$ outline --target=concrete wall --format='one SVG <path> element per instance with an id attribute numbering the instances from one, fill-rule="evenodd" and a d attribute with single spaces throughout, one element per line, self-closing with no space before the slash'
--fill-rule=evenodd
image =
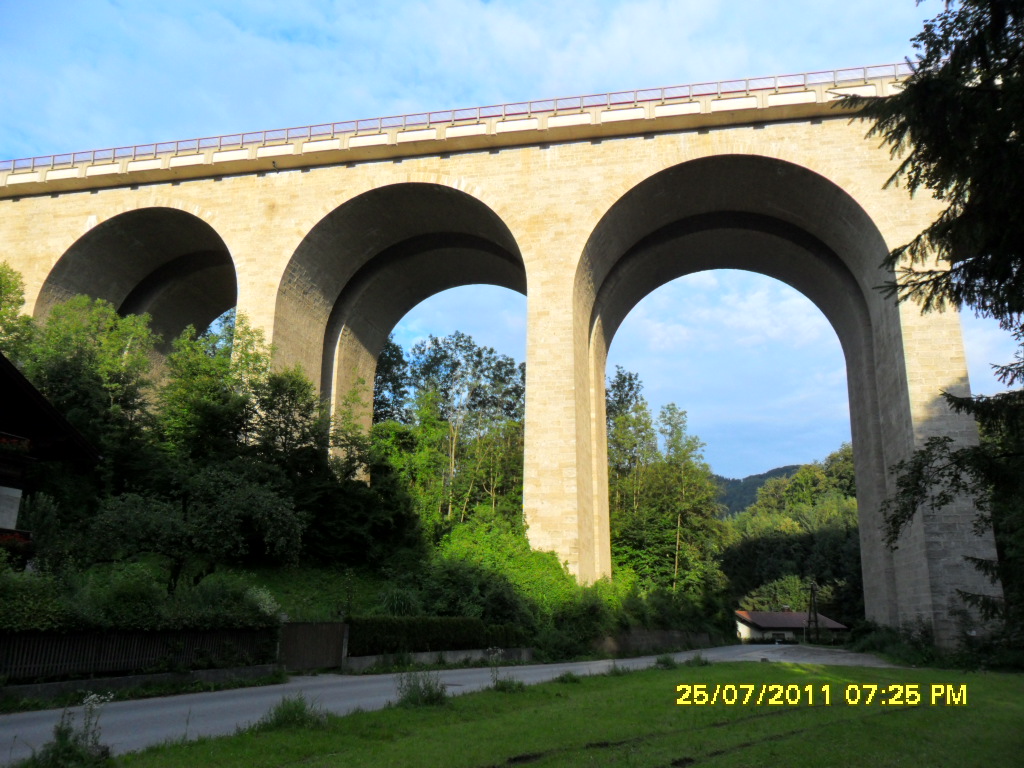
<path id="1" fill-rule="evenodd" d="M 108 171 L 0 173 L 0 235 L 6 259 L 25 276 L 29 309 L 40 316 L 57 300 L 80 291 L 107 298 L 125 310 L 151 310 L 157 327 L 172 335 L 188 321 L 201 325 L 233 304 L 273 340 L 279 365 L 300 364 L 325 393 L 337 397 L 372 380 L 377 353 L 395 323 L 418 302 L 445 288 L 475 283 L 501 285 L 527 294 L 527 373 L 524 502 L 532 545 L 555 551 L 584 582 L 610 572 L 604 392 L 606 352 L 623 317 L 649 292 L 675 277 L 707 269 L 748 269 L 783 280 L 808 296 L 832 323 L 846 354 L 868 617 L 892 625 L 921 617 L 952 638 L 949 608 L 957 589 L 990 589 L 960 555 L 992 555 L 992 538 L 972 535 L 970 508 L 956 507 L 917 521 L 895 554 L 881 546 L 878 504 L 894 488 L 887 469 L 931 434 L 954 434 L 962 443 L 976 440 L 974 423 L 945 409 L 939 391 L 969 391 L 957 315 L 920 315 L 913 305 L 896 306 L 876 289 L 891 276 L 878 267 L 889 249 L 910 239 L 938 214 L 936 202 L 883 185 L 895 167 L 887 149 L 864 137 L 866 127 L 829 107 L 830 94 L 821 89 L 759 94 L 730 102 L 708 98 L 675 104 L 652 104 L 616 115 L 598 108 L 558 122 L 555 115 L 512 123 L 495 119 L 447 130 L 397 132 L 311 143 L 129 163 Z M 869 86 L 882 93 L 891 82 Z"/>

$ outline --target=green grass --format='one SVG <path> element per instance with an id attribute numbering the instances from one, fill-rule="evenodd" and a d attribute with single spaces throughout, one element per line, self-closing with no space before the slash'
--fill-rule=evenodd
<path id="1" fill-rule="evenodd" d="M 334 766 L 435 766 L 447 768 L 527 764 L 534 766 L 836 766 L 987 766 L 1016 764 L 1024 744 L 1019 723 L 1024 722 L 1024 676 L 992 673 L 958 673 L 927 669 L 874 669 L 772 664 L 724 663 L 703 667 L 655 668 L 622 676 L 585 677 L 576 685 L 553 683 L 530 687 L 515 696 L 489 691 L 451 698 L 443 708 L 398 708 L 327 718 L 323 726 L 243 733 L 230 737 L 157 747 L 125 758 L 123 764 L 139 768 L 202 766 L 257 768 L 297 765 L 312 768 Z M 676 684 L 769 684 L 831 686 L 833 706 L 676 706 Z M 891 683 L 968 685 L 967 706 L 846 706 L 842 694 L 847 685 Z"/>

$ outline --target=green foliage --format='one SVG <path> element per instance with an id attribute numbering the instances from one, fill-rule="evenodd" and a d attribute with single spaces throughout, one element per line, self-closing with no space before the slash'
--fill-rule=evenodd
<path id="1" fill-rule="evenodd" d="M 43 394 L 87 437 L 103 445 L 118 438 L 118 432 L 132 432 L 145 412 L 151 354 L 158 339 L 148 328 L 148 316 L 119 316 L 114 306 L 102 300 L 79 296 L 53 307 L 46 321 L 33 336 L 21 362 L 24 373 Z"/>
<path id="2" fill-rule="evenodd" d="M 900 628 L 879 626 L 868 622 L 862 622 L 853 635 L 850 649 L 856 652 L 878 653 L 896 663 L 911 666 L 929 666 L 938 664 L 942 658 L 942 653 L 935 645 L 931 627 L 920 621 L 916 623 L 909 623 Z"/>
<path id="3" fill-rule="evenodd" d="M 660 669 L 672 670 L 677 668 L 679 664 L 670 654 L 662 654 L 655 659 L 654 666 Z"/>
<path id="4" fill-rule="evenodd" d="M 375 402 L 396 420 L 388 421 L 375 414 L 371 453 L 380 465 L 389 465 L 408 492 L 427 541 L 434 544 L 484 506 L 521 522 L 524 368 L 510 358 L 475 344 L 470 337 L 458 332 L 446 338 L 430 337 L 412 349 L 407 367 L 401 349 L 394 345 L 386 346 L 379 363 L 381 374 L 376 381 Z M 399 393 L 411 392 L 398 404 Z"/>
<path id="5" fill-rule="evenodd" d="M 169 595 L 154 570 L 140 563 L 124 563 L 111 566 L 97 566 L 83 573 L 72 572 L 63 579 L 46 572 L 24 572 L 0 571 L 0 631 L 14 632 L 110 629 L 127 630 L 261 628 L 277 626 L 280 622 L 278 605 L 265 590 L 236 579 L 212 578 Z"/>
<path id="6" fill-rule="evenodd" d="M 251 432 L 250 424 L 256 413 L 256 388 L 266 385 L 270 356 L 261 332 L 251 327 L 243 316 L 238 319 L 215 332 L 198 333 L 192 326 L 187 327 L 175 341 L 166 361 L 167 379 L 160 392 L 158 423 L 164 441 L 177 455 L 190 458 L 229 457 L 236 454 Z"/>
<path id="7" fill-rule="evenodd" d="M 420 671 L 407 671 L 399 674 L 396 680 L 396 685 L 399 707 L 412 708 L 428 706 L 444 706 L 448 701 L 448 695 L 446 686 L 440 679 L 440 675 L 436 672 Z"/>
<path id="8" fill-rule="evenodd" d="M 24 282 L 19 274 L 5 262 L 0 262 L 0 352 L 10 359 L 17 361 L 22 357 L 25 347 L 29 342 L 34 327 L 30 317 L 21 313 L 24 302 Z"/>
<path id="9" fill-rule="evenodd" d="M 1024 311 L 1024 227 L 1016 204 L 1024 195 L 1024 142 L 1024 25 L 1024 9 L 1014 0 L 961 0 L 952 2 L 912 40 L 918 53 L 913 72 L 895 94 L 882 98 L 851 98 L 848 103 L 861 109 L 861 116 L 873 122 L 868 135 L 884 138 L 901 162 L 889 183 L 901 183 L 912 193 L 925 189 L 947 206 L 932 224 L 913 240 L 891 251 L 887 263 L 898 270 L 899 282 L 891 285 L 891 293 L 918 301 L 925 310 L 952 305 L 966 305 L 1003 321 L 1012 331 Z"/>
<path id="10" fill-rule="evenodd" d="M 897 274 L 888 291 L 902 300 L 914 300 L 926 311 L 951 305 L 971 308 L 979 315 L 992 317 L 1020 343 L 1024 342 L 1024 222 L 1018 212 L 1024 181 L 1024 6 L 1008 0 L 962 0 L 951 3 L 913 39 L 919 53 L 912 73 L 897 93 L 883 98 L 849 100 L 872 125 L 868 135 L 881 136 L 901 162 L 889 183 L 902 183 L 910 193 L 926 190 L 947 206 L 921 234 L 890 252 L 887 263 Z M 1003 595 L 961 594 L 985 618 L 997 620 L 1008 646 L 1019 645 L 1024 635 L 1024 563 L 1021 467 L 1024 402 L 1020 388 L 989 397 L 944 397 L 953 410 L 976 417 L 987 439 L 980 447 L 955 447 L 950 439 L 936 437 L 896 467 L 899 487 L 885 508 L 890 546 L 920 509 L 937 510 L 959 495 L 969 497 L 978 509 L 976 530 L 992 529 L 996 539 L 997 559 L 972 561 L 991 582 L 1001 581 Z M 1001 379 L 1010 387 L 1024 381 L 1024 355 L 1019 349 L 1013 362 L 996 369 Z"/>
<path id="11" fill-rule="evenodd" d="M 197 470 L 184 481 L 175 498 L 166 499 L 155 495 L 125 494 L 107 499 L 89 529 L 93 560 L 121 560 L 143 554 L 158 555 L 166 561 L 169 571 L 169 590 L 176 590 L 184 576 L 197 582 L 211 572 L 218 563 L 269 562 L 288 563 L 297 560 L 306 523 L 305 515 L 295 510 L 292 501 L 264 465 L 239 458 L 222 465 L 211 465 Z"/>
<path id="12" fill-rule="evenodd" d="M 10 632 L 59 629 L 68 624 L 71 611 L 65 596 L 65 585 L 49 573 L 21 572 L 0 568 L 0 631 Z"/>
<path id="13" fill-rule="evenodd" d="M 502 693 L 520 693 L 526 691 L 526 684 L 522 681 L 509 677 L 505 677 L 497 679 L 493 682 L 491 687 L 494 691 Z"/>
<path id="14" fill-rule="evenodd" d="M 84 701 L 83 723 L 79 726 L 75 726 L 74 715 L 67 710 L 62 712 L 60 720 L 54 727 L 53 740 L 45 744 L 29 758 L 16 764 L 20 768 L 101 768 L 115 764 L 110 755 L 110 748 L 100 742 L 99 711 L 108 698 L 91 694 Z"/>
<path id="15" fill-rule="evenodd" d="M 390 421 L 407 422 L 409 418 L 407 407 L 407 392 L 410 381 L 409 365 L 401 346 L 395 342 L 392 333 L 377 358 L 374 386 L 373 417 L 374 423 Z"/>
<path id="16" fill-rule="evenodd" d="M 307 700 L 303 694 L 299 693 L 293 696 L 286 695 L 248 730 L 258 733 L 294 729 L 322 729 L 328 724 L 328 715 L 324 710 Z"/>
<path id="17" fill-rule="evenodd" d="M 801 465 L 788 465 L 759 474 L 751 475 L 741 479 L 725 478 L 717 475 L 713 476 L 721 489 L 720 503 L 728 510 L 729 514 L 739 513 L 754 503 L 759 489 L 770 479 L 777 477 L 791 477 Z"/>
<path id="18" fill-rule="evenodd" d="M 754 611 L 780 611 L 786 609 L 807 612 L 810 600 L 810 579 L 804 579 L 794 574 L 786 574 L 778 579 L 762 584 L 751 591 L 740 600 L 740 607 L 745 610 Z M 826 591 L 818 596 L 820 601 L 827 603 L 828 587 Z"/>
<path id="19" fill-rule="evenodd" d="M 686 413 L 673 404 L 664 405 L 656 423 L 651 417 L 638 376 L 618 368 L 607 389 L 610 517 L 612 556 L 616 569 L 630 569 L 646 587 L 668 587 L 692 594 L 710 594 L 724 583 L 717 561 L 726 534 L 719 520 L 718 486 L 702 454 L 703 442 L 687 432 Z M 664 448 L 659 447 L 658 434 L 663 440 Z"/>
<path id="20" fill-rule="evenodd" d="M 823 462 L 802 466 L 791 478 L 771 478 L 758 492 L 757 500 L 744 512 L 729 519 L 730 541 L 723 551 L 721 561 L 734 598 L 747 610 L 778 610 L 781 605 L 789 605 L 794 609 L 806 609 L 809 583 L 814 580 L 821 588 L 818 598 L 819 612 L 850 626 L 863 617 L 857 501 L 844 493 L 852 484 L 852 451 L 847 443 Z"/>
<path id="21" fill-rule="evenodd" d="M 80 615 L 83 624 L 99 628 L 136 629 L 147 629 L 164 625 L 166 608 L 166 589 L 142 563 L 123 563 L 108 569 L 96 569 L 85 574 L 77 591 L 74 608 Z"/>

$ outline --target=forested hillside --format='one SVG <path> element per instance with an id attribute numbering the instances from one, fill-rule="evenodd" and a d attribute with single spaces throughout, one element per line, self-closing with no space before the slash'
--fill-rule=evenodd
<path id="1" fill-rule="evenodd" d="M 755 502 L 758 490 L 767 480 L 778 477 L 791 477 L 802 465 L 788 465 L 769 470 L 763 473 L 748 476 L 741 479 L 726 478 L 716 474 L 713 477 L 721 489 L 720 502 L 727 510 L 728 514 L 735 514 L 742 511 Z"/>

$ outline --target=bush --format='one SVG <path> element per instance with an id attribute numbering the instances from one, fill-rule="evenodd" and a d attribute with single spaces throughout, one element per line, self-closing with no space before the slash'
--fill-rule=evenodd
<path id="1" fill-rule="evenodd" d="M 100 730 L 98 725 L 99 713 L 102 706 L 111 697 L 89 694 L 84 701 L 84 713 L 82 727 L 75 727 L 74 717 L 67 709 L 63 712 L 59 721 L 54 727 L 54 737 L 37 752 L 33 752 L 32 757 L 18 763 L 16 768 L 100 768 L 114 764 L 110 757 L 110 748 L 100 742 Z"/>
<path id="2" fill-rule="evenodd" d="M 429 614 L 441 616 L 463 616 L 479 618 L 487 624 L 514 624 L 528 628 L 536 627 L 536 617 L 528 601 L 517 592 L 513 584 L 502 574 L 470 561 L 456 558 L 441 558 L 432 563 L 424 573 L 421 591 L 426 610 Z"/>
<path id="3" fill-rule="evenodd" d="M 173 596 L 169 609 L 168 622 L 176 628 L 209 629 L 250 628 L 256 629 L 274 627 L 280 624 L 279 606 L 271 594 L 264 588 L 252 587 L 239 580 L 208 577 L 192 588 L 180 587 Z"/>
<path id="4" fill-rule="evenodd" d="M 75 598 L 75 609 L 81 619 L 81 625 L 104 629 L 152 629 L 165 625 L 166 589 L 158 583 L 146 567 L 138 563 L 129 563 L 115 566 L 107 570 L 94 570 L 87 575 Z"/>
<path id="5" fill-rule="evenodd" d="M 898 629 L 866 622 L 851 633 L 853 638 L 850 647 L 854 652 L 872 652 L 881 654 L 890 659 L 899 663 L 915 666 L 925 666 L 932 665 L 941 660 L 941 654 L 934 644 L 932 629 L 921 620 L 915 624 L 908 624 Z"/>
<path id="6" fill-rule="evenodd" d="M 492 684 L 492 689 L 497 692 L 506 693 L 516 693 L 525 691 L 526 686 L 524 682 L 510 677 L 505 677 L 496 679 Z"/>
<path id="7" fill-rule="evenodd" d="M 0 631 L 16 632 L 65 628 L 72 623 L 68 603 L 65 598 L 63 585 L 50 574 L 30 572 L 16 572 L 0 569 Z"/>
<path id="8" fill-rule="evenodd" d="M 549 661 L 570 658 L 590 653 L 595 641 L 614 630 L 615 622 L 612 612 L 595 587 L 580 588 L 575 597 L 561 604 L 554 610 L 550 624 L 537 634 L 534 647 L 541 660 Z"/>
<path id="9" fill-rule="evenodd" d="M 447 701 L 448 696 L 445 684 L 441 682 L 440 675 L 436 672 L 411 671 L 398 674 L 396 681 L 398 700 L 398 705 L 406 707 L 433 706 L 444 705 Z"/>
<path id="10" fill-rule="evenodd" d="M 0 569 L 0 632 L 61 631 L 89 629 L 144 630 L 180 629 L 259 629 L 279 626 L 279 606 L 267 589 L 250 586 L 242 580 L 208 577 L 194 587 L 182 586 L 171 596 L 150 569 L 141 563 L 127 563 L 110 566 L 96 566 L 85 574 L 74 574 L 63 580 L 49 572 L 16 572 Z"/>
<path id="11" fill-rule="evenodd" d="M 250 729 L 255 732 L 262 732 L 289 729 L 316 729 L 324 727 L 328 721 L 327 713 L 320 708 L 306 700 L 303 694 L 299 693 L 295 696 L 285 696 L 276 704 L 258 721 Z"/>

